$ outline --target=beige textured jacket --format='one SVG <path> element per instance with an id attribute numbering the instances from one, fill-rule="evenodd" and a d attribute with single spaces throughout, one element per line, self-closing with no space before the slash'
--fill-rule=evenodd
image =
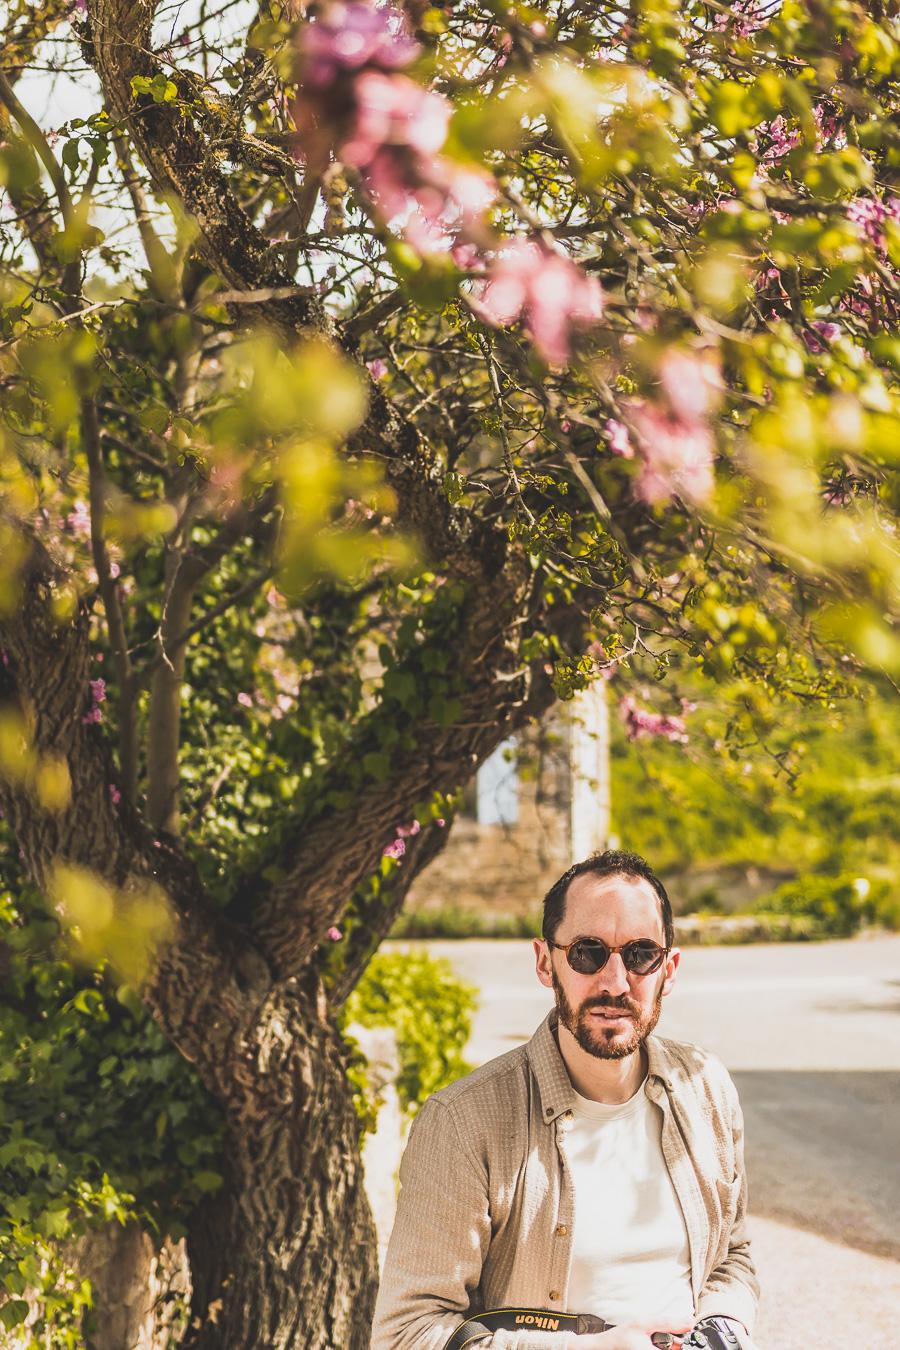
<path id="1" fill-rule="evenodd" d="M 528 1043 L 486 1064 L 429 1099 L 414 1122 L 401 1167 L 401 1192 L 376 1310 L 371 1350 L 440 1350 L 459 1323 L 476 1311 L 509 1306 L 566 1310 L 575 1200 L 566 1150 L 575 1096 L 554 1036 L 556 1013 L 552 1012 Z M 687 1224 L 697 1317 L 715 1313 L 735 1317 L 752 1332 L 758 1290 L 745 1225 L 747 1186 L 743 1167 L 742 1118 L 736 1090 L 721 1060 L 697 1047 L 653 1036 L 646 1043 L 650 1066 L 644 1091 L 663 1113 L 662 1148 Z M 479 1345 L 497 1350 L 563 1350 L 569 1334 L 530 1330 L 499 1331 Z"/>

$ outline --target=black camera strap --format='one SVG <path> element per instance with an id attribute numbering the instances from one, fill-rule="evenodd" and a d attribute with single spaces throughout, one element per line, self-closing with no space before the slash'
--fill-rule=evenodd
<path id="1" fill-rule="evenodd" d="M 446 1344 L 444 1350 L 463 1350 L 472 1343 L 499 1330 L 535 1330 L 567 1332 L 580 1335 L 600 1333 L 609 1330 L 612 1325 L 593 1315 L 557 1312 L 537 1309 L 508 1308 L 479 1313 L 470 1318 L 458 1327 Z"/>

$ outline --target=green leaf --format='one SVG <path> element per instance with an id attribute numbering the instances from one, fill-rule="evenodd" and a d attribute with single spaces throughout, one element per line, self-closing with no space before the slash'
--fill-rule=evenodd
<path id="1" fill-rule="evenodd" d="M 445 476 L 442 485 L 442 491 L 451 505 L 455 505 L 462 501 L 464 497 L 465 480 L 459 473 L 449 472 Z"/>
<path id="2" fill-rule="evenodd" d="M 461 701 L 455 697 L 447 699 L 434 697 L 429 700 L 428 707 L 429 714 L 442 731 L 448 731 L 460 718 L 463 710 Z"/>
<path id="3" fill-rule="evenodd" d="M 29 1311 L 29 1305 L 25 1300 L 17 1299 L 11 1299 L 0 1307 L 0 1322 L 5 1330 L 11 1331 L 25 1322 Z"/>
<path id="4" fill-rule="evenodd" d="M 219 1173 L 209 1170 L 202 1170 L 194 1174 L 193 1179 L 194 1185 L 203 1193 L 208 1193 L 220 1189 L 223 1183 L 223 1178 Z"/>
<path id="5" fill-rule="evenodd" d="M 80 151 L 80 138 L 73 138 L 66 142 L 61 155 L 63 165 L 70 170 L 73 175 L 78 171 L 81 162 Z"/>
<path id="6" fill-rule="evenodd" d="M 363 768 L 366 773 L 380 783 L 385 782 L 390 774 L 390 756 L 386 753 L 370 752 L 363 756 L 362 761 Z"/>

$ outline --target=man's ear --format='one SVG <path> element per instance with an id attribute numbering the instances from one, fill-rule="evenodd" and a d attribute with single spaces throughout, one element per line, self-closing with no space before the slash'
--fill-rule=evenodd
<path id="1" fill-rule="evenodd" d="M 553 987 L 550 947 L 543 939 L 534 939 L 533 944 L 536 961 L 536 971 L 538 978 L 542 984 L 549 988 Z"/>
<path id="2" fill-rule="evenodd" d="M 665 976 L 661 992 L 664 996 L 669 993 L 674 983 L 676 973 L 680 960 L 680 949 L 674 947 L 669 953 L 665 967 Z"/>

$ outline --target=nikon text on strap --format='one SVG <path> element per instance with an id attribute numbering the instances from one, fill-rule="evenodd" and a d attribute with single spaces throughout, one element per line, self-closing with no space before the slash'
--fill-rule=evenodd
<path id="1" fill-rule="evenodd" d="M 463 1350 L 472 1343 L 492 1334 L 498 1330 L 535 1330 L 567 1332 L 580 1335 L 600 1333 L 609 1330 L 612 1325 L 593 1315 L 557 1312 L 550 1312 L 546 1310 L 509 1308 L 484 1312 L 474 1315 L 458 1327 L 446 1344 L 445 1350 Z"/>

